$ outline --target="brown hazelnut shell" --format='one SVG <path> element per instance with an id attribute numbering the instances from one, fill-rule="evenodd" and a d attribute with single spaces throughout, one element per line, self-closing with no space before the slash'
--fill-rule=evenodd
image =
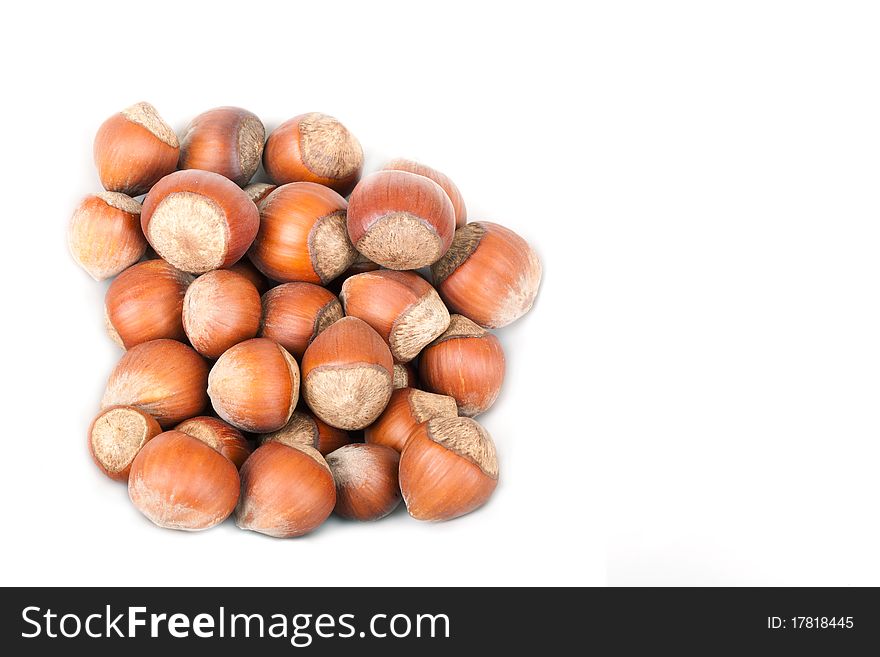
<path id="1" fill-rule="evenodd" d="M 160 339 L 139 344 L 131 348 L 122 356 L 109 377 L 102 401 L 102 410 L 118 404 L 134 406 L 154 417 L 163 428 L 171 427 L 187 419 L 202 414 L 209 402 L 206 391 L 208 380 L 208 366 L 204 359 L 192 348 L 174 340 Z"/>
<path id="2" fill-rule="evenodd" d="M 241 495 L 235 513 L 235 522 L 241 528 L 280 538 L 296 537 L 311 532 L 323 523 L 333 510 L 336 501 L 335 486 L 330 470 L 322 456 L 312 448 L 304 446 L 294 447 L 275 442 L 269 442 L 258 447 L 243 465 L 241 471 Z"/>
<path id="3" fill-rule="evenodd" d="M 232 462 L 207 444 L 180 431 L 168 431 L 155 437 L 140 450 L 132 465 L 128 483 L 130 498 L 136 508 L 155 524 L 165 528 L 192 531 L 208 529 L 221 523 L 233 512 L 239 496 L 240 484 L 238 472 Z"/>
<path id="4" fill-rule="evenodd" d="M 141 215 L 142 229 L 149 243 L 161 257 L 179 269 L 198 274 L 215 269 L 229 267 L 240 259 L 252 244 L 260 224 L 259 210 L 242 189 L 225 177 L 212 172 L 192 169 L 169 174 L 154 185 L 145 198 Z"/>

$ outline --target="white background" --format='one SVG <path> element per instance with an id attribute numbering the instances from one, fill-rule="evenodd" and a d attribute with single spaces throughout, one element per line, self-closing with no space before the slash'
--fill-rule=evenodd
<path id="1" fill-rule="evenodd" d="M 4 584 L 232 585 L 631 584 L 880 584 L 878 501 L 880 454 L 880 88 L 880 20 L 871 3 L 764 2 L 544 3 L 88 3 L 9 5 L 0 28 L 3 96 L 2 343 L 5 507 L 0 581 Z M 499 332 L 510 364 L 503 394 L 483 420 L 501 451 L 501 485 L 487 508 L 440 526 L 418 523 L 403 512 L 368 526 L 332 519 L 313 535 L 284 542 L 237 530 L 231 523 L 196 535 L 155 529 L 129 505 L 125 487 L 103 478 L 88 459 L 84 434 L 119 351 L 102 332 L 103 290 L 72 263 L 66 251 L 65 225 L 80 196 L 100 189 L 90 156 L 93 134 L 105 117 L 141 99 L 153 103 L 177 130 L 205 108 L 236 104 L 260 114 L 269 129 L 295 114 L 318 110 L 338 116 L 363 142 L 369 169 L 396 155 L 420 159 L 452 175 L 465 195 L 472 218 L 503 222 L 531 241 L 545 264 L 544 286 L 532 314 Z"/>

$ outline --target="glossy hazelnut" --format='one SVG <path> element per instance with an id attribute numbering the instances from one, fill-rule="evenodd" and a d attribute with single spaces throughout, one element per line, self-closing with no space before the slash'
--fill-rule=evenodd
<path id="1" fill-rule="evenodd" d="M 344 317 L 331 325 L 316 337 L 306 350 L 302 361 L 303 395 L 309 407 L 320 419 L 334 427 L 347 430 L 361 429 L 372 423 L 384 409 L 392 392 L 393 361 L 388 347 L 378 334 L 362 320 L 354 317 Z"/>
<path id="2" fill-rule="evenodd" d="M 503 349 L 497 337 L 461 315 L 453 315 L 448 330 L 423 350 L 419 363 L 421 380 L 425 389 L 454 398 L 460 415 L 472 417 L 486 411 L 495 401 L 500 391 L 505 371 L 505 359 Z"/>
<path id="3" fill-rule="evenodd" d="M 382 445 L 392 448 L 401 453 L 411 433 L 418 425 L 435 418 L 453 418 L 458 415 L 455 400 L 450 397 L 408 388 L 394 390 L 385 409 L 376 421 L 364 430 L 364 438 L 367 443 Z"/>
<path id="4" fill-rule="evenodd" d="M 387 343 L 396 362 L 408 362 L 417 356 L 423 347 L 443 333 L 449 325 L 450 318 L 447 309 L 432 286 L 416 273 L 385 270 L 357 274 L 344 282 L 340 296 L 346 315 L 360 318 L 372 327 Z"/>
<path id="5" fill-rule="evenodd" d="M 150 440 L 140 451 L 133 461 L 128 482 L 129 497 L 136 508 L 155 524 L 164 528 L 192 531 L 208 529 L 222 523 L 233 511 L 239 496 L 240 484 L 238 472 L 232 462 L 204 442 L 179 431 L 167 431 Z"/>
<path id="6" fill-rule="evenodd" d="M 149 243 L 160 256 L 179 269 L 198 274 L 232 265 L 243 256 L 253 241 L 259 227 L 259 212 L 256 206 L 237 184 L 216 173 L 197 170 L 187 170 L 173 173 L 163 178 L 150 190 L 144 201 L 141 217 L 142 228 Z"/>
<path id="7" fill-rule="evenodd" d="M 87 196 L 78 206 L 71 219 L 68 231 L 68 246 L 76 262 L 96 280 L 103 280 L 114 276 L 135 263 L 144 255 L 147 245 L 140 226 L 141 204 L 124 194 L 113 192 L 103 192 Z"/>
<path id="8" fill-rule="evenodd" d="M 211 370 L 208 379 L 208 394 L 214 409 L 221 418 L 241 430 L 260 433 L 270 432 L 281 428 L 288 422 L 296 406 L 299 395 L 299 369 L 296 362 L 290 354 L 274 341 L 263 338 L 254 338 L 234 346 L 221 355 Z"/>
<path id="9" fill-rule="evenodd" d="M 235 107 L 221 107 L 204 112 L 193 119 L 180 139 L 180 155 L 178 167 L 182 169 L 200 169 L 220 174 L 240 186 L 246 185 L 256 172 L 261 159 L 266 136 L 264 126 L 258 117 L 249 111 Z"/>
<path id="10" fill-rule="evenodd" d="M 453 206 L 457 228 L 467 223 L 467 211 L 463 197 L 455 183 L 446 175 L 441 172 L 426 165 L 407 159 L 396 159 L 389 162 L 384 166 L 382 170 L 394 170 L 405 171 L 426 177 L 440 185 L 447 194 Z"/>
<path id="11" fill-rule="evenodd" d="M 283 123 L 269 135 L 264 151 L 263 161 L 266 172 L 274 183 L 283 184 L 302 181 L 317 183 L 331 188 L 343 195 L 348 195 L 360 177 L 363 166 L 363 153 L 360 143 L 336 118 L 320 113 L 308 113 L 293 118 Z"/>
<path id="12" fill-rule="evenodd" d="M 261 444 L 268 442 L 278 442 L 290 446 L 309 446 L 319 451 L 324 456 L 339 448 L 352 442 L 351 438 L 348 432 L 331 426 L 314 416 L 311 412 L 303 410 L 297 410 L 293 414 L 287 424 L 277 431 L 261 435 L 259 439 Z"/>
<path id="13" fill-rule="evenodd" d="M 526 313 L 531 308 L 538 291 L 542 271 L 541 264 L 535 252 L 520 236 L 505 227 L 489 222 L 473 222 L 457 230 L 450 250 L 431 269 L 434 284 L 449 309 L 465 316 L 485 328 L 498 328 L 508 325 Z"/>
<path id="14" fill-rule="evenodd" d="M 109 335 L 122 347 L 128 349 L 140 343 L 162 338 L 185 341 L 186 337 L 183 326 L 182 313 L 184 297 L 194 277 L 176 269 L 165 261 L 159 259 L 138 263 L 123 271 L 110 285 L 105 296 L 105 317 Z"/>
<path id="15" fill-rule="evenodd" d="M 148 103 L 141 102 L 113 115 L 100 126 L 94 141 L 94 159 L 102 185 L 109 191 L 120 192 L 133 197 L 147 192 L 158 180 L 176 169 L 179 155 L 179 142 L 173 130 L 159 115 L 155 108 Z"/>
<path id="16" fill-rule="evenodd" d="M 199 276 L 189 287 L 184 298 L 182 318 L 184 330 L 192 345 L 199 353 L 208 358 L 217 359 L 228 349 L 239 343 L 256 336 L 259 330 L 262 308 L 259 292 L 246 277 L 229 270 L 215 270 Z"/>
<path id="17" fill-rule="evenodd" d="M 359 252 L 375 263 L 394 270 L 409 270 L 431 265 L 443 256 L 451 245 L 455 228 L 455 218 L 452 204 L 447 195 L 437 183 L 425 177 L 402 171 L 380 171 L 366 177 L 357 186 L 350 197 L 347 219 L 347 228 L 351 242 Z"/>
<path id="18" fill-rule="evenodd" d="M 388 515 L 399 505 L 401 497 L 398 481 L 399 454 L 394 450 L 384 446 L 359 443 L 341 447 L 327 456 L 326 460 L 333 476 L 336 488 L 336 498 L 335 513 L 341 517 L 363 521 L 372 521 L 380 519 Z"/>
<path id="19" fill-rule="evenodd" d="M 117 481 L 127 481 L 132 462 L 139 451 L 148 441 L 162 432 L 161 427 L 152 416 L 132 406 L 112 406 L 101 411 L 91 424 L 88 431 L 88 449 L 95 463 L 104 474 Z"/>
<path id="20" fill-rule="evenodd" d="M 324 288 L 310 283 L 294 282 L 280 285 L 270 290 L 262 298 L 263 313 L 260 335 L 276 341 L 297 358 L 301 359 L 307 347 L 321 331 L 343 316 L 342 306 L 336 296 Z"/>
<path id="21" fill-rule="evenodd" d="M 276 442 L 269 442 L 257 448 L 241 468 L 241 496 L 235 512 L 235 522 L 241 528 L 280 538 L 297 537 L 312 531 L 322 524 L 333 510 L 336 500 L 335 487 L 331 473 L 323 457 L 315 449 L 305 446 L 292 447 Z"/>
<path id="22" fill-rule="evenodd" d="M 414 388 L 418 387 L 418 381 L 416 375 L 416 371 L 411 362 L 406 364 L 395 363 L 393 373 L 393 389 L 410 388 Z"/>
<path id="23" fill-rule="evenodd" d="M 173 340 L 161 339 L 135 345 L 125 353 L 115 367 L 109 378 L 102 401 L 103 410 L 116 405 L 134 406 L 154 417 L 162 427 L 167 428 L 203 413 L 209 401 L 206 391 L 208 380 L 208 367 L 203 358 L 190 347 Z"/>
<path id="24" fill-rule="evenodd" d="M 326 284 L 348 268 L 357 255 L 348 238 L 345 225 L 347 202 L 331 189 L 312 183 L 302 182 L 284 185 L 276 189 L 260 203 L 260 228 L 248 255 L 254 265 L 270 279 L 283 282 L 299 281 L 320 284 Z"/>
<path id="25" fill-rule="evenodd" d="M 199 440 L 208 445 L 228 459 L 239 469 L 252 451 L 250 445 L 241 432 L 222 420 L 209 416 L 201 416 L 186 420 L 173 429 L 179 431 Z"/>
<path id="26" fill-rule="evenodd" d="M 410 515 L 419 520 L 440 521 L 452 519 L 468 513 L 485 504 L 498 484 L 498 466 L 494 443 L 484 428 L 470 418 L 436 418 L 418 426 L 411 435 L 401 455 L 399 472 L 402 495 Z"/>

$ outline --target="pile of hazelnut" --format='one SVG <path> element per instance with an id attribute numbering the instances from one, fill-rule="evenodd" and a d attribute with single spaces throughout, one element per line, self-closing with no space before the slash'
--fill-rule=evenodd
<path id="1" fill-rule="evenodd" d="M 402 497 L 411 516 L 423 520 L 451 520 L 483 505 L 498 484 L 496 449 L 488 432 L 472 418 L 492 406 L 504 379 L 505 357 L 498 339 L 485 329 L 504 327 L 531 309 L 541 279 L 541 265 L 531 246 L 511 230 L 490 222 L 468 222 L 459 188 L 443 173 L 409 160 L 396 160 L 362 179 L 363 152 L 357 139 L 335 118 L 314 112 L 288 120 L 268 136 L 258 116 L 232 106 L 209 110 L 192 120 L 181 140 L 150 104 L 141 102 L 105 120 L 94 139 L 94 159 L 104 191 L 84 198 L 69 223 L 69 247 L 76 261 L 97 281 L 114 277 L 105 296 L 107 333 L 126 351 L 109 377 L 99 413 L 88 430 L 88 449 L 99 468 L 110 478 L 127 482 L 131 503 L 157 526 L 186 530 L 210 529 L 233 514 L 238 527 L 277 537 L 295 537 L 316 529 L 333 511 L 345 518 L 374 521 L 394 511 Z M 261 161 L 270 183 L 251 183 Z"/>

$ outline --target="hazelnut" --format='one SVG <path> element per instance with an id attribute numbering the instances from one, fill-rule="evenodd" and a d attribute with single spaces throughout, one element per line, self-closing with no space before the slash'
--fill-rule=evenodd
<path id="1" fill-rule="evenodd" d="M 409 388 L 415 388 L 418 384 L 415 368 L 413 367 L 412 362 L 403 364 L 399 363 L 394 364 L 392 385 L 394 389 Z"/>
<path id="2" fill-rule="evenodd" d="M 222 523 L 233 511 L 239 496 L 240 484 L 238 472 L 232 462 L 204 442 L 179 431 L 167 431 L 150 440 L 140 451 L 132 464 L 128 484 L 129 497 L 136 508 L 155 524 L 164 528 L 193 531 L 208 529 Z"/>
<path id="3" fill-rule="evenodd" d="M 184 330 L 192 345 L 199 353 L 208 358 L 217 359 L 228 349 L 239 343 L 256 336 L 259 330 L 262 309 L 260 296 L 255 286 L 244 276 L 229 270 L 214 270 L 199 277 L 190 285 L 184 298 L 182 316 Z"/>
<path id="4" fill-rule="evenodd" d="M 292 447 L 276 442 L 269 442 L 256 449 L 241 468 L 241 495 L 235 513 L 236 524 L 241 528 L 280 538 L 297 537 L 312 531 L 325 521 L 332 511 L 336 501 L 335 487 L 331 473 L 323 457 L 313 448 L 305 446 Z"/>
<path id="5" fill-rule="evenodd" d="M 202 273 L 215 269 L 228 267 L 238 261 L 251 245 L 259 227 L 259 211 L 247 195 L 230 180 L 216 173 L 198 170 L 187 170 L 173 173 L 163 178 L 150 190 L 144 201 L 141 217 L 143 231 L 150 244 L 160 256 L 179 269 L 192 273 Z"/>
<path id="6" fill-rule="evenodd" d="M 260 207 L 260 228 L 249 254 L 254 265 L 271 279 L 284 282 L 297 281 L 326 284 L 347 269 L 355 259 L 356 253 L 348 238 L 345 225 L 347 202 L 332 189 L 308 182 L 286 184 L 277 188 L 262 201 Z"/>
<path id="7" fill-rule="evenodd" d="M 505 227 L 489 222 L 475 222 L 458 229 L 449 252 L 431 267 L 435 287 L 450 310 L 463 315 L 485 328 L 498 328 L 508 325 L 529 311 L 537 294 L 542 272 L 541 264 L 535 252 L 520 236 Z"/>
<path id="8" fill-rule="evenodd" d="M 452 320 L 446 332 L 424 349 L 419 362 L 421 379 L 426 389 L 455 399 L 459 414 L 472 417 L 486 411 L 496 400 L 504 378 L 505 368 L 505 358 L 501 344 L 495 336 L 461 315 L 452 315 Z"/>
<path id="9" fill-rule="evenodd" d="M 435 418 L 453 418 L 457 416 L 456 402 L 451 397 L 425 392 L 410 387 L 394 390 L 385 409 L 376 421 L 364 430 L 364 438 L 367 443 L 385 445 L 401 453 L 409 437 L 416 426 Z"/>
<path id="10" fill-rule="evenodd" d="M 124 194 L 113 192 L 102 192 L 87 196 L 78 206 L 71 219 L 68 231 L 68 243 L 70 251 L 76 262 L 96 280 L 103 280 L 114 276 L 135 263 L 144 255 L 147 244 L 140 227 L 141 204 Z"/>
<path id="11" fill-rule="evenodd" d="M 434 288 L 417 274 L 407 271 L 382 270 L 355 275 L 345 281 L 340 296 L 346 315 L 360 318 L 376 330 L 389 346 L 393 357 L 398 362 L 408 362 L 417 356 L 422 348 L 444 332 L 450 323 L 449 313 Z"/>
<path id="12" fill-rule="evenodd" d="M 112 406 L 100 412 L 92 422 L 88 430 L 88 447 L 93 460 L 103 473 L 112 479 L 119 481 L 127 481 L 132 462 L 139 451 L 149 440 L 162 432 L 161 427 L 152 416 L 132 406 Z"/>
<path id="13" fill-rule="evenodd" d="M 290 354 L 274 341 L 264 338 L 255 338 L 238 344 L 223 353 L 211 369 L 208 379 L 208 394 L 215 411 L 223 420 L 244 431 L 263 433 L 278 430 L 288 422 L 297 404 L 299 393 L 299 370 L 296 362 Z"/>
<path id="14" fill-rule="evenodd" d="M 296 410 L 287 424 L 277 431 L 261 435 L 259 439 L 261 444 L 268 442 L 278 442 L 290 446 L 305 445 L 318 450 L 324 456 L 339 448 L 352 442 L 348 432 L 331 426 L 316 417 L 310 412 L 303 410 Z"/>
<path id="15" fill-rule="evenodd" d="M 401 491 L 410 515 L 418 520 L 439 521 L 452 519 L 468 513 L 483 505 L 495 489 L 498 478 L 498 467 L 495 446 L 488 432 L 471 418 L 436 418 L 417 426 L 412 433 L 401 455 L 399 470 Z"/>
<path id="16" fill-rule="evenodd" d="M 110 285 L 105 296 L 105 316 L 109 335 L 122 347 L 128 349 L 140 343 L 162 338 L 186 341 L 182 318 L 183 301 L 188 287 L 193 280 L 192 276 L 176 269 L 165 261 L 159 259 L 138 263 L 123 271 Z"/>
<path id="17" fill-rule="evenodd" d="M 382 170 L 396 170 L 409 172 L 429 178 L 441 186 L 448 196 L 453 206 L 455 217 L 456 228 L 463 226 L 467 223 L 467 212 L 463 198 L 458 188 L 450 178 L 438 170 L 414 161 L 406 159 L 396 159 L 389 162 L 384 166 Z"/>
<path id="18" fill-rule="evenodd" d="M 235 107 L 221 107 L 204 112 L 194 118 L 187 128 L 180 141 L 179 169 L 200 169 L 220 174 L 240 186 L 246 185 L 256 172 L 261 159 L 266 136 L 264 126 L 258 117 L 249 111 Z"/>
<path id="19" fill-rule="evenodd" d="M 260 335 L 276 341 L 297 358 L 301 359 L 307 347 L 322 330 L 343 316 L 342 306 L 336 296 L 324 288 L 310 283 L 294 282 L 280 285 L 272 289 L 262 297 L 263 313 Z"/>
<path id="20" fill-rule="evenodd" d="M 365 427 L 375 420 L 386 406 L 392 391 L 393 361 L 388 347 L 377 333 L 363 321 L 354 317 L 344 317 L 334 323 L 317 336 L 306 350 L 302 360 L 303 396 L 309 407 L 321 420 L 339 429 L 356 430 Z"/>
<path id="21" fill-rule="evenodd" d="M 189 419 L 176 426 L 174 430 L 184 433 L 205 443 L 231 461 L 239 469 L 252 451 L 250 445 L 241 432 L 235 428 L 219 419 L 208 416 L 202 416 Z"/>
<path id="22" fill-rule="evenodd" d="M 270 281 L 246 258 L 242 258 L 236 263 L 228 268 L 230 270 L 245 276 L 256 288 L 259 294 L 261 295 L 268 291 L 271 287 Z"/>
<path id="23" fill-rule="evenodd" d="M 159 115 L 155 108 L 147 102 L 140 102 L 110 117 L 100 127 L 94 140 L 94 159 L 102 185 L 106 190 L 124 193 L 130 196 L 138 196 L 148 191 L 158 180 L 176 169 L 179 155 L 179 142 L 173 130 Z"/>
<path id="24" fill-rule="evenodd" d="M 357 186 L 350 197 L 347 221 L 347 229 L 352 243 L 358 251 L 375 263 L 394 270 L 409 270 L 431 265 L 443 256 L 451 245 L 455 228 L 455 218 L 452 204 L 447 195 L 437 183 L 425 177 L 402 171 L 380 171 L 364 178 Z"/>
<path id="25" fill-rule="evenodd" d="M 209 403 L 206 389 L 208 381 L 208 367 L 203 358 L 189 346 L 170 339 L 160 339 L 142 343 L 131 348 L 125 353 L 115 367 L 109 378 L 102 401 L 103 410 L 115 405 L 127 405 L 134 406 L 154 417 L 163 428 L 171 427 L 187 419 L 201 414 Z"/>
<path id="26" fill-rule="evenodd" d="M 254 203 L 259 207 L 263 200 L 273 191 L 278 187 L 276 185 L 265 183 L 253 183 L 253 184 L 246 186 L 243 190 Z"/>
<path id="27" fill-rule="evenodd" d="M 336 490 L 335 513 L 341 517 L 364 521 L 372 521 L 380 519 L 388 515 L 399 505 L 401 497 L 398 481 L 399 454 L 394 450 L 384 446 L 359 443 L 341 447 L 327 456 L 326 460 L 334 479 Z"/>
<path id="28" fill-rule="evenodd" d="M 266 172 L 273 182 L 280 184 L 302 181 L 317 183 L 331 188 L 343 195 L 350 193 L 360 177 L 363 166 L 363 153 L 360 143 L 336 118 L 320 113 L 308 113 L 293 118 L 283 123 L 270 134 L 265 146 L 263 161 Z"/>

